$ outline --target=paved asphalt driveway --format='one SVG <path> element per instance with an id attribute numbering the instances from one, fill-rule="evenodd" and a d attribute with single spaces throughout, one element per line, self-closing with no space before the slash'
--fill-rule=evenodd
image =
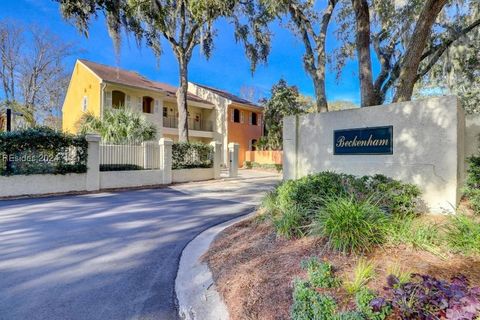
<path id="1" fill-rule="evenodd" d="M 0 319 L 16 320 L 31 319 L 83 319 L 87 320 L 134 319 L 178 319 L 175 305 L 174 284 L 180 254 L 185 245 L 198 234 L 210 226 L 249 212 L 258 199 L 258 194 L 276 184 L 278 177 L 269 177 L 254 177 L 248 180 L 201 183 L 196 189 L 192 183 L 171 188 L 21 200 L 0 201 Z M 243 196 L 252 194 L 250 201 L 238 201 L 238 196 Z"/>

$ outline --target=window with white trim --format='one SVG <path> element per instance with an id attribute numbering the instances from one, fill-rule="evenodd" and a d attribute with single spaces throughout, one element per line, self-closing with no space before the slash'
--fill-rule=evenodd
<path id="1" fill-rule="evenodd" d="M 81 107 L 81 108 L 83 112 L 87 112 L 88 108 L 88 97 L 86 96 L 84 96 L 82 100 Z"/>
<path id="2" fill-rule="evenodd" d="M 240 123 L 241 122 L 240 111 L 239 109 L 234 109 L 233 112 L 233 122 L 238 123 Z"/>
<path id="3" fill-rule="evenodd" d="M 252 112 L 251 115 L 251 125 L 256 125 L 254 126 L 258 125 L 258 121 L 257 114 L 254 112 Z"/>

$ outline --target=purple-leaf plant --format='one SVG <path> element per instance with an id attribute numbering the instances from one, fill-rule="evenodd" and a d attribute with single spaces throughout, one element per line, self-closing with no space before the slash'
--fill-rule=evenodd
<path id="1" fill-rule="evenodd" d="M 395 312 L 401 319 L 406 319 L 433 320 L 438 319 L 461 320 L 476 320 L 480 315 L 480 288 L 476 287 L 471 287 L 467 278 L 461 275 L 453 277 L 450 282 L 437 279 L 434 276 L 414 274 L 411 281 L 407 283 L 401 284 L 397 278 L 391 275 L 387 279 L 388 286 L 386 289 L 390 292 L 391 302 Z"/>

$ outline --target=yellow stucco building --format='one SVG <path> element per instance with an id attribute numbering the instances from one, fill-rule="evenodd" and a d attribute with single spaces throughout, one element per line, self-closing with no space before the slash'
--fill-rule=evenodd
<path id="1" fill-rule="evenodd" d="M 157 138 L 166 137 L 178 141 L 178 110 L 176 100 L 176 87 L 163 83 L 152 81 L 135 72 L 121 69 L 85 60 L 77 60 L 72 75 L 63 106 L 63 130 L 72 133 L 77 133 L 79 126 L 79 122 L 83 115 L 88 112 L 100 117 L 109 109 L 128 108 L 143 114 L 147 119 L 157 127 Z M 242 150 L 248 150 L 252 148 L 252 143 L 260 138 L 263 130 L 262 120 L 263 108 L 241 98 L 223 91 L 190 83 L 187 103 L 189 115 L 188 117 L 189 135 L 191 141 L 200 141 L 206 143 L 213 141 L 222 141 L 224 151 L 222 153 L 223 162 L 227 162 L 227 150 L 226 145 L 230 142 L 240 143 Z M 235 120 L 227 115 L 233 107 L 244 116 L 241 122 L 245 125 L 239 129 Z"/>

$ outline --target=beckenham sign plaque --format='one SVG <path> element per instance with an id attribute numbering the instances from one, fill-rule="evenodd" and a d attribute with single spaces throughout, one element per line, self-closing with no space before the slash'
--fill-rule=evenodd
<path id="1" fill-rule="evenodd" d="M 393 126 L 386 126 L 382 127 L 374 127 L 339 130 L 334 130 L 334 155 L 366 155 L 370 154 L 372 155 L 393 154 Z"/>

